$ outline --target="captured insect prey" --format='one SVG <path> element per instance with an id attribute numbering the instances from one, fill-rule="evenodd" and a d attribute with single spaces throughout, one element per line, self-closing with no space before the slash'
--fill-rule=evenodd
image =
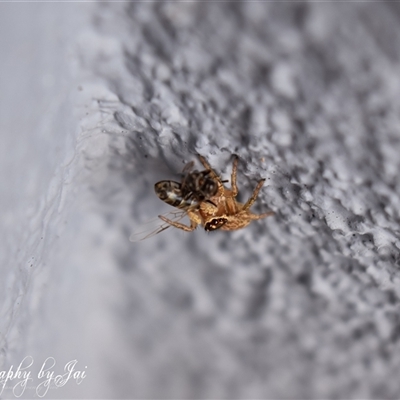
<path id="1" fill-rule="evenodd" d="M 189 172 L 193 167 L 194 163 L 192 162 L 185 166 L 181 183 L 168 180 L 159 182 L 155 184 L 155 191 L 159 198 L 171 206 L 184 210 L 194 209 L 199 208 L 201 202 L 205 201 L 209 202 L 209 199 L 217 193 L 218 189 L 218 185 L 216 180 L 210 177 L 211 171 L 207 170 L 199 172 L 196 170 Z"/>
<path id="2" fill-rule="evenodd" d="M 251 221 L 261 219 L 275 214 L 271 211 L 260 214 L 254 214 L 249 210 L 257 198 L 259 192 L 266 179 L 260 180 L 254 190 L 252 195 L 245 204 L 236 201 L 238 190 L 236 181 L 238 160 L 238 156 L 234 155 L 233 165 L 231 177 L 231 190 L 224 187 L 223 182 L 209 164 L 205 158 L 199 155 L 200 162 L 205 167 L 204 171 L 193 170 L 194 162 L 187 164 L 183 170 L 181 183 L 169 180 L 161 181 L 155 184 L 155 192 L 160 199 L 179 210 L 158 216 L 163 222 L 149 233 L 145 232 L 138 234 L 131 235 L 130 240 L 135 241 L 142 240 L 153 236 L 172 226 L 190 232 L 200 225 L 207 231 L 211 231 L 219 229 L 229 231 L 241 229 L 249 225 Z M 190 225 L 185 225 L 179 221 L 186 216 L 190 217 Z"/>

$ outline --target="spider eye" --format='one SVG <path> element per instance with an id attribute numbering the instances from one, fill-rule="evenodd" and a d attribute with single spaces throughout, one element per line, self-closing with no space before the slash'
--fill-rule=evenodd
<path id="1" fill-rule="evenodd" d="M 227 219 L 225 218 L 216 218 L 210 221 L 211 222 L 206 223 L 204 229 L 207 231 L 212 231 L 218 229 L 222 226 L 227 222 Z"/>

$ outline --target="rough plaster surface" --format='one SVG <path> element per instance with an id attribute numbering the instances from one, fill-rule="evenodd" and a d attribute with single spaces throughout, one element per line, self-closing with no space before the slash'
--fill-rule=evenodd
<path id="1" fill-rule="evenodd" d="M 6 125 L 2 127 L 8 147 L 1 164 L 26 178 L 2 184 L 4 210 L 2 241 L 1 339 L 3 370 L 31 354 L 37 368 L 48 355 L 55 358 L 60 369 L 68 360 L 77 359 L 79 369 L 87 368 L 87 376 L 80 386 L 72 382 L 46 396 L 86 398 L 400 398 L 399 164 L 400 136 L 400 9 L 397 3 L 178 3 L 79 4 L 69 13 L 53 8 L 52 15 L 65 17 L 77 25 L 73 32 L 55 23 L 69 51 L 56 47 L 55 52 L 65 63 L 55 71 L 65 77 L 72 71 L 69 90 L 59 82 L 54 86 L 70 100 L 56 97 L 54 106 L 30 135 L 21 139 L 28 150 L 41 137 L 45 143 L 24 166 Z M 275 210 L 276 215 L 237 232 L 187 233 L 172 229 L 140 243 L 129 243 L 128 236 L 147 221 L 170 209 L 153 194 L 153 184 L 159 179 L 178 178 L 181 168 L 198 153 L 203 154 L 224 178 L 229 178 L 232 152 L 240 155 L 238 183 L 244 200 L 261 176 L 267 179 L 254 210 Z M 28 104 L 39 114 L 41 110 L 32 98 Z M 55 60 L 46 46 L 42 53 Z M 33 388 L 23 396 L 34 397 Z M 49 10 L 39 6 L 39 15 Z"/>

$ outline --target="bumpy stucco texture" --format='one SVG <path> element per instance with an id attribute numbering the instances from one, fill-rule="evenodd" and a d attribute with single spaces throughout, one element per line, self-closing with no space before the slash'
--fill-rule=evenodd
<path id="1" fill-rule="evenodd" d="M 27 324 L 31 339 L 25 347 L 15 345 L 14 359 L 30 349 L 39 360 L 46 351 L 66 359 L 76 358 L 88 368 L 88 378 L 81 386 L 70 385 L 69 396 L 144 398 L 394 398 L 400 397 L 400 281 L 399 264 L 400 74 L 400 7 L 395 3 L 181 3 L 97 3 L 89 26 L 77 33 L 73 56 L 79 87 L 76 95 L 78 132 L 69 157 L 60 170 L 63 177 L 57 216 L 49 220 L 46 235 L 60 235 L 42 255 L 44 263 L 30 279 L 42 281 L 42 295 L 35 304 L 35 324 L 21 313 L 14 317 Z M 225 180 L 230 178 L 232 153 L 240 156 L 238 179 L 241 199 L 246 200 L 259 178 L 267 179 L 253 210 L 259 213 L 271 208 L 276 214 L 237 232 L 187 233 L 172 228 L 148 240 L 131 244 L 127 238 L 147 222 L 170 209 L 154 195 L 153 184 L 160 179 L 178 179 L 183 166 L 198 154 L 204 155 Z M 43 344 L 42 327 L 48 340 Z"/>

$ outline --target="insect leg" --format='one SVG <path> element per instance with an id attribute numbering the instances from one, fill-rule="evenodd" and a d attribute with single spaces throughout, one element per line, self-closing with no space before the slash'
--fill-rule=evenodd
<path id="1" fill-rule="evenodd" d="M 213 169 L 208 162 L 203 156 L 199 155 L 198 155 L 201 162 L 206 169 L 206 170 L 210 171 L 211 178 L 215 180 L 217 182 L 218 188 L 218 193 L 220 194 L 224 192 L 224 188 L 220 178 Z"/>
<path id="2" fill-rule="evenodd" d="M 175 221 L 173 221 L 167 218 L 162 215 L 159 215 L 159 218 L 165 222 L 179 229 L 181 229 L 185 231 L 190 232 L 196 229 L 197 225 L 197 223 L 191 220 L 191 225 L 189 226 L 186 225 Z"/>
<path id="3" fill-rule="evenodd" d="M 257 197 L 259 192 L 265 181 L 265 179 L 263 179 L 259 181 L 256 187 L 253 192 L 252 196 L 250 198 L 244 205 L 242 209 L 244 210 L 248 210 L 252 205 L 255 201 Z"/>
<path id="4" fill-rule="evenodd" d="M 231 180 L 231 184 L 233 197 L 236 197 L 238 193 L 237 182 L 237 169 L 238 161 L 239 157 L 235 154 L 234 157 L 232 171 Z"/>
<path id="5" fill-rule="evenodd" d="M 193 161 L 189 161 L 191 162 L 187 163 L 183 169 L 182 173 L 186 173 L 193 169 L 194 165 L 194 162 Z"/>

